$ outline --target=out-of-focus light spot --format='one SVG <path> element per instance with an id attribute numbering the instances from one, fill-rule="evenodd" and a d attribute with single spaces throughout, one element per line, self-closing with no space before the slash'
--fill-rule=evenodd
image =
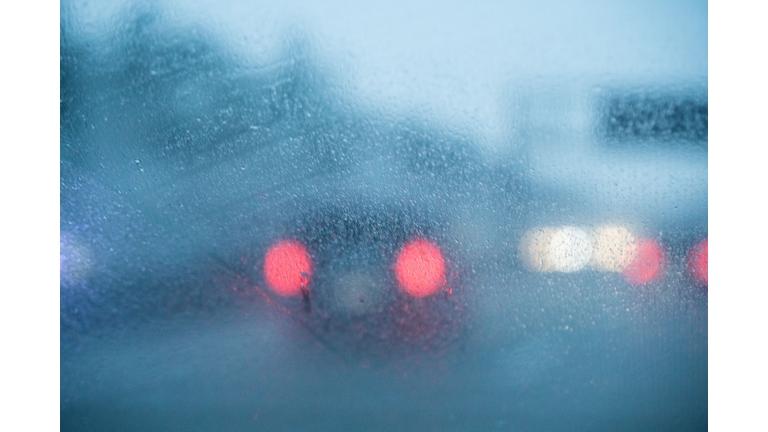
<path id="1" fill-rule="evenodd" d="M 554 270 L 562 272 L 572 272 L 577 271 L 584 267 L 590 259 L 592 254 L 592 246 L 588 235 L 583 231 L 574 227 L 564 227 L 557 230 L 552 237 L 549 252 L 551 259 L 554 264 Z"/>
<path id="2" fill-rule="evenodd" d="M 311 259 L 305 247 L 297 241 L 291 240 L 283 240 L 272 245 L 266 254 L 264 265 L 264 274 L 267 285 L 272 291 L 281 296 L 290 296 L 297 295 L 307 288 L 311 274 Z"/>
<path id="3" fill-rule="evenodd" d="M 622 275 L 629 284 L 636 285 L 641 285 L 663 277 L 666 266 L 666 249 L 657 241 L 653 239 L 643 238 L 636 242 L 636 255 L 633 261 L 623 270 Z"/>
<path id="4" fill-rule="evenodd" d="M 593 250 L 592 259 L 589 264 L 595 270 L 607 272 L 621 272 L 633 261 L 636 255 L 636 244 L 634 236 L 624 227 L 616 226 L 605 226 L 593 230 L 591 241 Z"/>
<path id="5" fill-rule="evenodd" d="M 528 231 L 524 236 L 519 247 L 520 256 L 527 268 L 539 272 L 572 272 L 580 270 L 589 262 L 592 254 L 592 248 L 590 238 L 583 230 L 573 227 L 562 227 L 558 228 L 539 228 Z"/>
<path id="6" fill-rule="evenodd" d="M 525 266 L 531 270 L 541 272 L 550 272 L 555 270 L 555 264 L 549 252 L 551 243 L 556 231 L 551 228 L 538 228 L 527 231 L 520 243 L 519 250 L 520 256 Z"/>
<path id="7" fill-rule="evenodd" d="M 399 287 L 408 294 L 415 297 L 424 297 L 434 293 L 445 285 L 444 264 L 443 256 L 438 246 L 428 240 L 419 239 L 410 241 L 404 245 L 397 255 L 394 270 Z"/>
<path id="8" fill-rule="evenodd" d="M 87 248 L 69 235 L 64 234 L 60 234 L 60 285 L 75 285 L 80 283 L 86 279 L 91 269 L 91 254 Z"/>
<path id="9" fill-rule="evenodd" d="M 694 247 L 690 249 L 686 257 L 687 272 L 690 278 L 696 283 L 703 286 L 708 286 L 708 239 L 704 239 L 697 243 Z"/>
<path id="10" fill-rule="evenodd" d="M 351 315 L 358 315 L 363 314 L 371 310 L 380 304 L 384 296 L 382 286 L 378 283 L 374 277 L 363 273 L 351 272 L 339 276 L 332 281 L 331 299 L 330 297 L 331 308 L 336 311 L 349 313 Z"/>

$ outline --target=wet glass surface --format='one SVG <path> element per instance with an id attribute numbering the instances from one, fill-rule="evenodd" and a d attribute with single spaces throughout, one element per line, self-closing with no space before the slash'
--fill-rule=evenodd
<path id="1" fill-rule="evenodd" d="M 631 3 L 392 4 L 371 6 L 245 3 L 88 3 L 69 0 L 61 4 L 60 113 L 60 257 L 61 429 L 70 430 L 699 430 L 707 429 L 708 313 L 708 237 L 707 2 Z"/>

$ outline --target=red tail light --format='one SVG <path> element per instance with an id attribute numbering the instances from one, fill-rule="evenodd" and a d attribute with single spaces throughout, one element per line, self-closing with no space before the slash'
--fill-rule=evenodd
<path id="1" fill-rule="evenodd" d="M 272 245 L 266 253 L 264 265 L 264 272 L 265 280 L 269 289 L 281 296 L 291 296 L 300 294 L 308 285 L 311 275 L 311 259 L 304 245 L 295 240 L 283 240 Z"/>
<path id="2" fill-rule="evenodd" d="M 635 256 L 631 263 L 621 272 L 626 281 L 633 285 L 640 285 L 645 284 L 653 280 L 662 278 L 666 267 L 666 250 L 660 243 L 655 240 L 646 238 L 642 238 L 636 242 L 636 251 Z"/>
<path id="3" fill-rule="evenodd" d="M 428 240 L 418 239 L 407 242 L 401 249 L 397 255 L 394 270 L 399 287 L 408 294 L 415 297 L 423 297 L 433 294 L 444 286 L 446 282 L 445 275 L 444 260 L 441 251 L 438 246 Z"/>
<path id="4" fill-rule="evenodd" d="M 687 269 L 689 277 L 696 283 L 703 286 L 708 286 L 708 239 L 704 239 L 696 244 L 694 247 L 689 250 L 686 259 Z"/>

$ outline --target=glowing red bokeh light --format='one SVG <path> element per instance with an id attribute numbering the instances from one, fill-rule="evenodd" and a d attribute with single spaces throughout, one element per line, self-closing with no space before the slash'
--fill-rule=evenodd
<path id="1" fill-rule="evenodd" d="M 689 277 L 696 283 L 703 286 L 708 286 L 708 239 L 704 239 L 696 244 L 694 247 L 689 250 L 686 259 L 687 268 Z"/>
<path id="2" fill-rule="evenodd" d="M 281 296 L 291 296 L 300 294 L 302 290 L 307 288 L 311 274 L 311 259 L 305 247 L 299 242 L 292 240 L 283 240 L 272 245 L 266 253 L 264 265 L 264 272 L 265 280 L 269 289 Z"/>
<path id="3" fill-rule="evenodd" d="M 408 242 L 403 246 L 397 255 L 394 270 L 399 287 L 408 294 L 415 297 L 423 297 L 433 294 L 445 285 L 444 264 L 443 256 L 438 246 L 428 240 L 416 239 Z"/>
<path id="4" fill-rule="evenodd" d="M 637 241 L 635 259 L 621 272 L 627 282 L 633 285 L 641 285 L 662 277 L 664 273 L 663 272 L 666 267 L 666 250 L 657 240 L 643 238 Z"/>

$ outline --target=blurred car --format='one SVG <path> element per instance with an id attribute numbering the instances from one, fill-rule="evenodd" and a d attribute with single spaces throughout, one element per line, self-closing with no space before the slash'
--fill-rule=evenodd
<path id="1" fill-rule="evenodd" d="M 61 20 L 61 430 L 486 430 L 699 430 L 707 428 L 707 89 L 698 82 L 667 85 L 523 78 L 507 92 L 502 134 L 510 145 L 499 154 L 483 148 L 483 134 L 418 113 L 362 103 L 309 36 L 283 37 L 277 54 L 253 60 L 240 57 L 231 40 L 155 6 L 135 4 L 114 14 L 104 33 L 88 32 L 81 6 L 65 3 Z"/>

